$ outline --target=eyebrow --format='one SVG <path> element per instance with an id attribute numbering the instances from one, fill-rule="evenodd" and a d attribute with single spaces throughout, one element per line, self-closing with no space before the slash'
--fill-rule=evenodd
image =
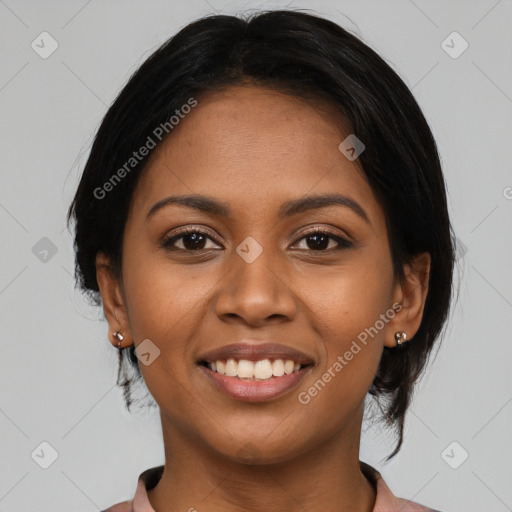
<path id="1" fill-rule="evenodd" d="M 367 223 L 372 225 L 364 209 L 354 200 L 349 197 L 339 194 L 325 194 L 323 195 L 311 195 L 296 199 L 287 201 L 280 207 L 278 215 L 279 219 L 292 216 L 306 211 L 313 210 L 335 205 L 347 207 L 351 209 Z M 231 210 L 227 204 L 205 195 L 191 194 L 193 195 L 171 196 L 167 197 L 157 202 L 151 207 L 146 216 L 147 222 L 156 212 L 169 205 L 177 205 L 195 209 L 215 216 L 231 218 Z"/>

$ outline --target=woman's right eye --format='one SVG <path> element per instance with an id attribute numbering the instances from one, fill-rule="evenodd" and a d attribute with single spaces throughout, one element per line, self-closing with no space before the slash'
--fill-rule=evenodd
<path id="1" fill-rule="evenodd" d="M 211 247 L 204 247 L 208 240 L 213 241 L 212 237 L 206 232 L 195 229 L 187 229 L 171 236 L 164 238 L 161 243 L 161 246 L 170 250 L 178 250 L 190 252 L 195 251 L 208 250 L 217 248 L 219 246 Z M 181 243 L 181 247 L 176 245 L 177 242 Z"/>

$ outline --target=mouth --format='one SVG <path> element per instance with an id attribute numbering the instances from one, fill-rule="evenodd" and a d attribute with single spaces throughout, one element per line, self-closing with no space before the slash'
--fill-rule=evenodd
<path id="1" fill-rule="evenodd" d="M 315 364 L 312 358 L 301 352 L 283 345 L 273 344 L 268 344 L 257 345 L 240 343 L 226 346 L 203 355 L 197 362 L 198 367 L 214 386 L 230 396 L 239 400 L 252 402 L 272 400 L 279 397 L 294 389 Z"/>

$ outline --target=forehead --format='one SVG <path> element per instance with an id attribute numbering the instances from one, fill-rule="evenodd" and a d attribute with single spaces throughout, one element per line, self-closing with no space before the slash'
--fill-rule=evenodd
<path id="1" fill-rule="evenodd" d="M 350 161 L 339 151 L 338 146 L 350 133 L 350 128 L 341 115 L 327 102 L 318 100 L 312 101 L 254 86 L 234 87 L 198 98 L 198 105 L 174 127 L 169 137 L 154 150 L 132 200 L 132 210 L 146 213 L 155 202 L 169 195 L 184 194 L 206 194 L 230 203 L 235 211 L 246 212 L 254 208 L 276 209 L 286 200 L 310 194 L 341 193 L 349 196 L 358 202 L 363 203 L 370 219 L 379 215 L 379 207 L 357 161 Z"/>

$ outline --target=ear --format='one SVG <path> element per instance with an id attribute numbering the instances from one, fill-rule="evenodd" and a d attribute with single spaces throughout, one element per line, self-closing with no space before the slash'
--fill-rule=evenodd
<path id="1" fill-rule="evenodd" d="M 424 252 L 415 256 L 411 262 L 404 265 L 405 278 L 403 283 L 396 282 L 393 297 L 393 304 L 397 303 L 401 305 L 401 308 L 389 322 L 385 342 L 385 346 L 390 347 L 396 347 L 396 341 L 393 333 L 398 331 L 407 333 L 407 343 L 417 332 L 421 323 L 428 290 L 429 277 L 430 273 L 431 257 L 429 253 Z"/>
<path id="2" fill-rule="evenodd" d="M 96 275 L 102 299 L 103 309 L 106 318 L 109 325 L 109 340 L 117 349 L 118 341 L 112 334 L 118 330 L 123 336 L 122 347 L 126 347 L 130 345 L 132 341 L 127 312 L 122 285 L 114 273 L 108 257 L 101 251 L 96 254 Z"/>

